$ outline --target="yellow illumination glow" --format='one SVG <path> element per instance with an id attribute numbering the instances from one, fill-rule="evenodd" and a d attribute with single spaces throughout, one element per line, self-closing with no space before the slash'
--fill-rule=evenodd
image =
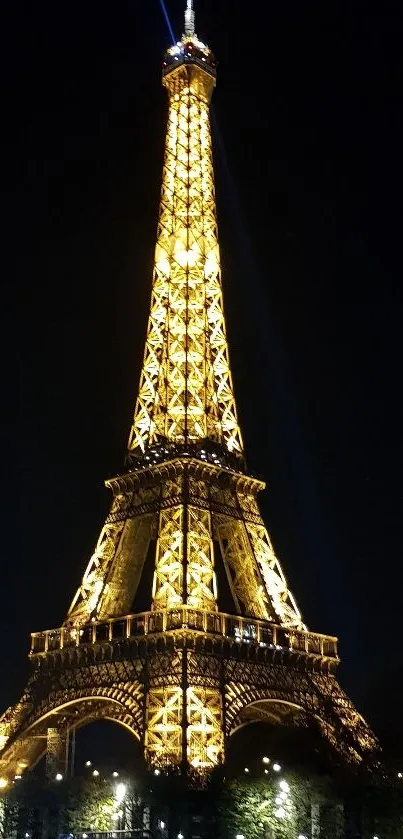
<path id="1" fill-rule="evenodd" d="M 223 737 L 222 714 L 219 690 L 195 687 L 189 687 L 186 692 L 186 709 L 188 722 L 187 731 L 187 758 L 190 764 L 201 769 L 209 769 L 221 762 L 223 755 Z M 149 763 L 161 765 L 180 764 L 182 757 L 183 690 L 177 687 L 158 689 L 149 691 L 148 704 L 146 740 L 146 752 Z"/>
<path id="2" fill-rule="evenodd" d="M 336 750 L 355 763 L 376 748 L 376 740 L 331 674 L 338 660 L 336 639 L 305 632 L 301 614 L 290 590 L 259 511 L 256 495 L 265 485 L 243 471 L 243 451 L 230 370 L 223 306 L 208 102 L 214 85 L 213 63 L 208 73 L 191 60 L 172 69 L 169 64 L 163 81 L 169 92 L 169 110 L 150 312 L 140 384 L 129 442 L 130 464 L 126 473 L 106 482 L 113 492 L 112 507 L 62 628 L 32 634 L 32 660 L 34 668 L 24 695 L 0 720 L 1 771 L 14 779 L 36 762 L 47 741 L 49 764 L 64 750 L 64 731 L 71 714 L 63 709 L 78 702 L 74 726 L 105 716 L 120 722 L 143 742 L 146 760 L 157 778 L 165 767 L 189 765 L 203 773 L 223 762 L 225 738 L 250 718 L 242 712 L 255 703 L 258 719 L 266 713 L 262 707 L 273 699 L 315 717 L 320 730 Z M 129 615 L 148 558 L 154 556 L 151 610 Z M 236 615 L 218 613 L 215 551 L 224 567 Z M 283 819 L 289 787 L 281 780 L 275 815 Z M 115 785 L 115 804 L 124 800 L 125 784 Z M 60 729 L 47 725 L 52 716 L 60 721 Z M 344 729 L 354 736 L 353 745 L 341 735 Z M 0 777 L 0 792 L 9 785 L 7 777 Z M 89 760 L 92 777 L 102 780 Z M 210 52 L 193 36 L 195 47 Z M 120 810 L 111 814 L 115 821 L 123 815 Z M 281 772 L 281 765 L 273 763 L 273 772 Z M 46 681 L 39 679 L 43 662 Z M 278 712 L 267 710 L 268 720 Z M 265 767 L 271 758 L 261 757 Z"/>
<path id="3" fill-rule="evenodd" d="M 242 443 L 232 385 L 223 309 L 209 116 L 210 77 L 198 68 L 187 69 L 182 66 L 165 77 L 170 100 L 151 306 L 141 380 L 128 450 L 146 452 L 149 446 L 164 440 L 184 444 L 207 438 L 223 445 L 231 453 L 242 454 Z M 152 600 L 152 609 L 174 608 L 184 602 L 196 608 L 217 610 L 213 549 L 213 530 L 218 537 L 225 562 L 233 576 L 235 596 L 251 616 L 278 621 L 290 627 L 303 627 L 301 615 L 274 552 L 254 497 L 239 498 L 246 519 L 260 520 L 260 524 L 252 524 L 226 517 L 217 517 L 214 525 L 209 514 L 191 506 L 186 514 L 182 504 L 160 512 Z M 92 615 L 108 617 L 111 609 L 110 591 L 114 588 L 111 572 L 120 540 L 124 540 L 124 524 L 114 513 L 119 511 L 119 500 L 115 499 L 111 512 L 69 611 L 68 619 L 78 624 L 88 621 Z M 172 497 L 183 491 L 179 485 L 174 491 L 169 487 Z M 186 556 L 188 560 L 185 580 L 182 575 Z M 123 589 L 118 580 L 114 591 Z"/>
<path id="4" fill-rule="evenodd" d="M 159 222 L 149 324 L 138 398 L 129 443 L 129 451 L 143 450 L 162 439 L 182 443 L 208 438 L 218 441 L 235 453 L 242 454 L 242 440 L 238 422 L 229 363 L 223 308 L 209 115 L 209 99 L 211 91 L 211 77 L 195 66 L 189 71 L 182 66 L 167 76 L 164 81 L 170 96 Z"/>

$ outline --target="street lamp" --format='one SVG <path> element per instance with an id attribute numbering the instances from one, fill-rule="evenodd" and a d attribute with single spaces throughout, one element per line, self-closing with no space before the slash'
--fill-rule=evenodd
<path id="1" fill-rule="evenodd" d="M 90 767 L 92 766 L 92 762 L 89 760 L 87 760 L 85 764 L 86 767 Z"/>
<path id="2" fill-rule="evenodd" d="M 96 769 L 94 769 L 92 773 L 93 777 L 99 777 L 99 773 L 100 774 L 98 770 Z"/>
<path id="3" fill-rule="evenodd" d="M 115 795 L 116 801 L 121 802 L 122 802 L 126 794 L 127 788 L 125 784 L 124 783 L 120 783 L 116 785 Z"/>
<path id="4" fill-rule="evenodd" d="M 0 780 L 0 790 L 5 790 L 8 785 L 9 782 L 7 778 L 1 777 Z"/>
<path id="5" fill-rule="evenodd" d="M 112 774 L 112 777 L 116 778 L 119 777 L 119 773 L 116 771 L 115 770 Z"/>
<path id="6" fill-rule="evenodd" d="M 165 822 L 161 820 L 160 821 L 159 825 L 161 830 L 164 830 L 165 828 Z"/>
<path id="7" fill-rule="evenodd" d="M 61 773 L 57 773 L 55 777 L 55 780 L 59 782 L 63 780 L 63 775 Z"/>
<path id="8" fill-rule="evenodd" d="M 273 769 L 276 773 L 277 772 L 281 771 L 281 765 L 277 763 L 274 763 L 273 765 Z"/>
<path id="9" fill-rule="evenodd" d="M 262 762 L 265 764 L 269 764 L 271 759 L 266 756 L 265 755 L 262 759 Z"/>

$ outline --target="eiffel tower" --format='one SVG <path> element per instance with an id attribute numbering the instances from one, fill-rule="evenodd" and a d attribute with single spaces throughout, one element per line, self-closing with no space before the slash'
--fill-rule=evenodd
<path id="1" fill-rule="evenodd" d="M 65 771 L 69 733 L 94 720 L 109 719 L 126 728 L 140 742 L 148 766 L 157 771 L 176 766 L 180 772 L 207 772 L 224 760 L 229 737 L 242 725 L 256 720 L 316 726 L 340 761 L 359 766 L 370 764 L 378 747 L 375 737 L 333 675 L 338 663 L 337 639 L 307 630 L 259 512 L 257 497 L 265 483 L 247 473 L 230 368 L 223 307 L 209 113 L 209 103 L 217 79 L 213 52 L 196 36 L 193 0 L 187 0 L 183 38 L 164 53 L 163 83 L 168 92 L 169 104 L 161 196 L 150 310 L 143 364 L 124 473 L 105 482 L 112 493 L 111 509 L 62 627 L 33 633 L 30 656 L 31 674 L 22 698 L 0 717 L 0 773 L 4 784 L 34 766 L 45 753 L 48 776 Z M 147 566 L 154 568 L 146 612 L 132 614 L 133 604 Z M 222 613 L 218 608 L 217 570 L 232 599 L 232 614 Z"/>

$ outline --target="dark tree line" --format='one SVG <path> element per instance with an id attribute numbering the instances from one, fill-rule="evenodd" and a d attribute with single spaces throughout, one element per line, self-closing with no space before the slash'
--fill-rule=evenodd
<path id="1" fill-rule="evenodd" d="M 372 781 L 348 777 L 332 778 L 311 773 L 284 771 L 261 778 L 225 778 L 222 770 L 213 774 L 208 784 L 201 790 L 186 788 L 179 776 L 153 775 L 119 780 L 121 787 L 119 796 L 117 780 L 76 778 L 62 781 L 46 781 L 31 774 L 11 785 L 0 797 L 0 839 L 56 839 L 61 836 L 115 831 L 119 829 L 133 830 L 156 839 L 176 839 L 181 834 L 186 839 L 233 839 L 237 836 L 254 839 L 331 839 L 403 839 L 403 782 L 397 779 Z"/>

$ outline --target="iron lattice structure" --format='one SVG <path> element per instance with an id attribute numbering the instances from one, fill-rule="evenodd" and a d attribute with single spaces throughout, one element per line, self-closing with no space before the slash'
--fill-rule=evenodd
<path id="1" fill-rule="evenodd" d="M 31 676 L 20 702 L 6 711 L 0 721 L 0 774 L 9 779 L 30 767 L 47 751 L 49 774 L 64 768 L 68 732 L 98 718 L 111 719 L 126 727 L 141 741 L 149 766 L 181 765 L 207 771 L 224 759 L 227 740 L 240 725 L 254 719 L 314 721 L 340 758 L 358 764 L 372 759 L 377 747 L 374 735 L 335 680 L 334 670 L 338 662 L 336 638 L 308 632 L 274 551 L 256 501 L 265 484 L 245 473 L 242 439 L 236 410 L 224 320 L 208 104 L 215 84 L 215 62 L 210 50 L 195 36 L 193 7 L 188 0 L 183 39 L 165 54 L 163 80 L 170 100 L 150 314 L 139 391 L 129 442 L 127 471 L 106 483 L 113 493 L 112 507 L 62 628 L 32 634 Z M 148 556 L 154 564 L 148 612 L 131 614 Z M 224 569 L 233 607 L 231 615 L 218 609 L 217 565 Z"/>

